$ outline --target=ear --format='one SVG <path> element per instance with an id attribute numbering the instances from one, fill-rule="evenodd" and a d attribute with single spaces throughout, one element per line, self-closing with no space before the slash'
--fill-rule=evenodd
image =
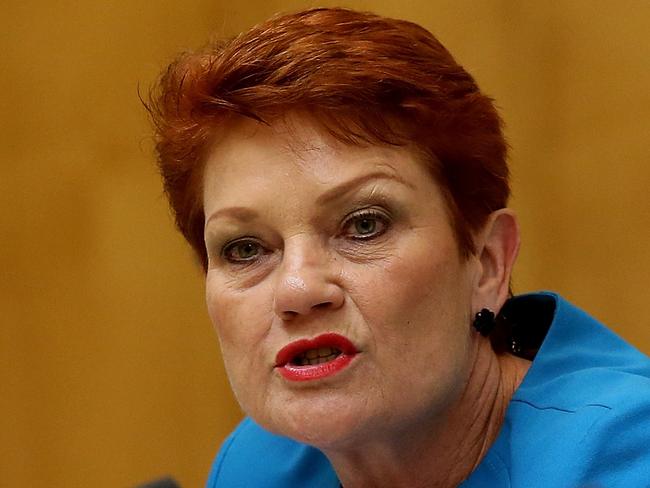
<path id="1" fill-rule="evenodd" d="M 479 262 L 474 291 L 474 302 L 475 312 L 485 307 L 497 312 L 503 305 L 508 297 L 510 281 L 514 263 L 518 253 L 520 242 L 519 229 L 515 213 L 510 209 L 504 208 L 491 213 L 481 233 L 476 238 L 476 256 Z"/>

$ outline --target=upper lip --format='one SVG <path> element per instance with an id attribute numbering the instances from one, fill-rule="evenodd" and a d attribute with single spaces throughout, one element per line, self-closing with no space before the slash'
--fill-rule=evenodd
<path id="1" fill-rule="evenodd" d="M 332 347 L 340 350 L 342 354 L 354 354 L 359 351 L 350 340 L 340 334 L 334 333 L 325 333 L 310 339 L 301 339 L 290 343 L 280 349 L 276 356 L 276 367 L 281 367 L 285 365 L 300 354 L 308 350 L 323 347 Z"/>

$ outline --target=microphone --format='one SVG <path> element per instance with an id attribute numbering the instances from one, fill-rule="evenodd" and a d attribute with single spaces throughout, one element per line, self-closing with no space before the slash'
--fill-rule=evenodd
<path id="1" fill-rule="evenodd" d="M 180 486 L 173 478 L 169 477 L 165 477 L 159 479 L 148 482 L 144 484 L 139 485 L 134 488 L 180 488 Z"/>

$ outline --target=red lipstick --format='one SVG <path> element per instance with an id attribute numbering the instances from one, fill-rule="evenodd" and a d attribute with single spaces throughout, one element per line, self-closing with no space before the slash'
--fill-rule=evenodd
<path id="1" fill-rule="evenodd" d="M 275 366 L 283 377 L 291 381 L 305 381 L 325 378 L 333 375 L 347 367 L 356 355 L 358 351 L 352 342 L 342 335 L 334 333 L 326 333 L 311 339 L 304 339 L 293 342 L 282 348 L 277 354 Z"/>

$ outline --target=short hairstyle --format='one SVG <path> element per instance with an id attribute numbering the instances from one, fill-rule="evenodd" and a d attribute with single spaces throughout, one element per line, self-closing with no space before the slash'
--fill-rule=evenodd
<path id="1" fill-rule="evenodd" d="M 506 159 L 507 149 L 500 118 L 490 98 L 481 93 L 475 81 L 432 34 L 414 23 L 341 8 L 317 8 L 290 14 L 278 15 L 229 40 L 214 42 L 197 51 L 182 54 L 164 71 L 146 104 L 155 126 L 158 161 L 165 188 L 178 228 L 196 252 L 205 270 L 208 264 L 203 234 L 202 184 L 204 163 L 211 142 L 219 130 L 227 130 L 227 121 L 234 116 L 243 116 L 268 124 L 291 111 L 304 111 L 340 142 L 357 145 L 370 144 L 409 145 L 423 155 L 444 195 L 461 254 L 468 256 L 475 251 L 473 235 L 485 222 L 491 212 L 506 206 L 510 191 Z"/>

